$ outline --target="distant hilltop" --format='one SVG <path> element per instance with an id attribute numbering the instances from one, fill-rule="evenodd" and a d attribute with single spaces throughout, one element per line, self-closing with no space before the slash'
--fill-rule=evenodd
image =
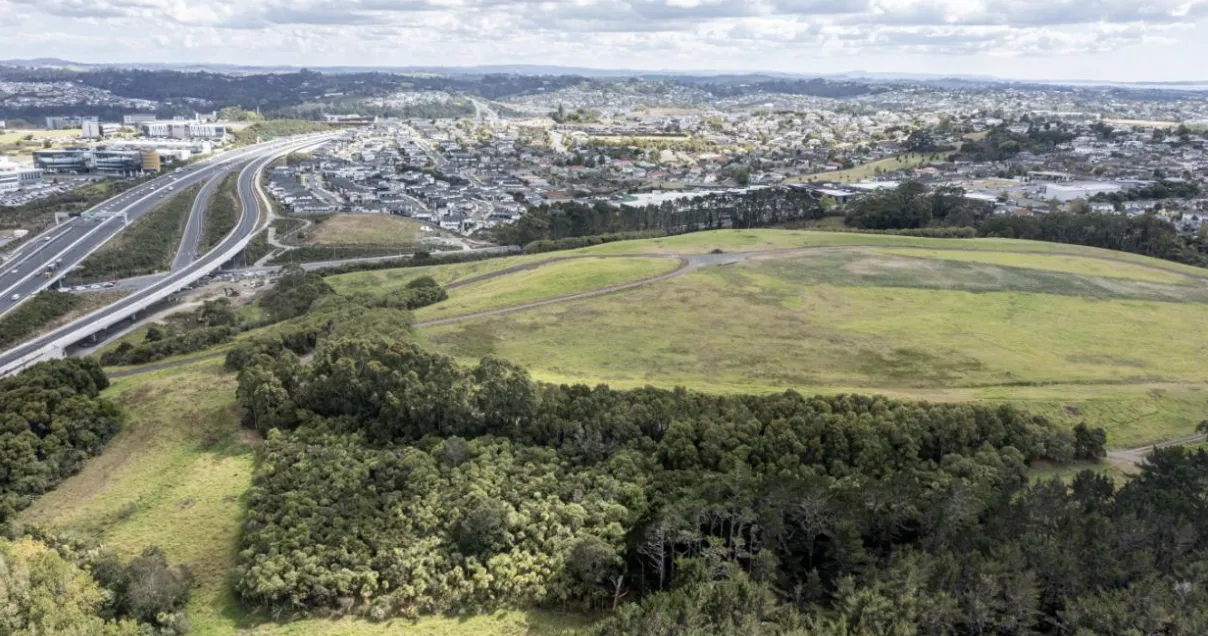
<path id="1" fill-rule="evenodd" d="M 395 74 L 480 75 L 490 74 L 576 76 L 596 78 L 652 77 L 675 78 L 709 78 L 732 83 L 773 79 L 822 79 L 830 81 L 889 82 L 916 82 L 945 85 L 968 84 L 1017 84 L 1179 90 L 1208 90 L 1208 80 L 1192 80 L 1165 82 L 1133 82 L 1068 79 L 1043 80 L 1008 78 L 981 75 L 875 72 L 857 70 L 833 74 L 766 71 L 681 70 L 673 69 L 617 69 L 529 64 L 478 65 L 466 66 L 337 66 L 247 65 L 199 62 L 193 63 L 87 63 L 50 57 L 41 58 L 0 60 L 0 66 L 82 70 L 112 68 L 205 72 L 233 74 L 293 73 L 305 70 L 333 74 L 378 72 Z"/>

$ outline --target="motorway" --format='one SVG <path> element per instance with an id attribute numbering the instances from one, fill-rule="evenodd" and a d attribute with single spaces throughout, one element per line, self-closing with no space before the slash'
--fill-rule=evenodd
<path id="1" fill-rule="evenodd" d="M 43 274 L 49 264 L 61 261 L 53 274 L 56 278 L 75 266 L 124 228 L 126 223 L 144 215 L 170 195 L 230 169 L 234 163 L 263 155 L 289 142 L 285 140 L 256 145 L 225 153 L 209 160 L 196 163 L 139 185 L 86 211 L 83 216 L 72 218 L 30 239 L 0 266 L 0 315 L 5 314 L 26 298 L 50 286 L 55 278 L 46 279 Z"/>
<path id="2" fill-rule="evenodd" d="M 264 167 L 282 154 L 319 143 L 320 139 L 312 138 L 304 141 L 288 140 L 268 143 L 223 155 L 223 161 L 180 170 L 170 181 L 155 180 L 123 196 L 100 205 L 97 209 L 124 210 L 128 213 L 146 214 L 166 188 L 184 187 L 212 177 L 226 169 L 228 162 L 251 159 L 238 175 L 238 192 L 243 212 L 235 229 L 214 248 L 185 268 L 175 271 L 151 285 L 77 321 L 0 354 L 0 368 L 7 369 L 27 357 L 55 346 L 69 344 L 61 341 L 93 326 L 100 330 L 132 314 L 152 297 L 165 295 L 180 289 L 199 276 L 199 272 L 213 270 L 232 255 L 228 252 L 247 241 L 258 225 L 261 208 L 257 193 L 257 180 Z M 54 232 L 47 244 L 55 249 L 32 250 L 7 269 L 26 270 L 59 258 L 65 259 L 59 273 L 76 264 L 103 242 L 100 236 L 110 237 L 122 228 L 121 223 L 94 222 Z M 11 289 L 28 290 L 32 293 L 49 284 L 41 275 L 16 274 L 5 277 L 20 279 Z"/>

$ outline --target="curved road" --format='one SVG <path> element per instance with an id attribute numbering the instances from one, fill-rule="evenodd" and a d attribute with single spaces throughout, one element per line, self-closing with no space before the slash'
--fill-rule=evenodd
<path id="1" fill-rule="evenodd" d="M 9 260 L 0 265 L 0 316 L 7 312 L 31 295 L 48 287 L 60 276 L 81 262 L 124 228 L 126 220 L 131 221 L 144 215 L 172 194 L 231 168 L 232 163 L 247 160 L 290 142 L 284 139 L 228 152 L 205 161 L 199 162 L 141 184 L 88 210 L 83 216 L 71 219 L 31 239 Z M 43 277 L 47 266 L 61 260 L 51 280 Z"/>
<path id="2" fill-rule="evenodd" d="M 41 350 L 51 347 L 88 325 L 99 324 L 98 329 L 131 314 L 150 297 L 178 290 L 186 284 L 188 277 L 200 271 L 216 268 L 228 257 L 227 253 L 254 232 L 259 222 L 260 204 L 257 193 L 256 182 L 259 172 L 279 155 L 296 148 L 316 144 L 318 139 L 304 140 L 286 140 L 257 146 L 240 153 L 238 159 L 253 158 L 239 173 L 238 191 L 243 211 L 238 224 L 220 243 L 199 259 L 183 269 L 175 271 L 151 285 L 100 310 L 42 336 L 33 339 L 0 354 L 0 368 L 6 369 Z M 192 172 L 176 182 L 191 184 L 213 176 L 214 172 L 222 170 L 227 162 L 222 162 Z M 108 228 L 102 223 L 93 228 L 94 233 L 87 243 L 98 246 L 121 229 L 122 225 L 112 224 Z M 154 198 L 167 184 L 163 184 L 142 195 L 139 205 L 153 207 L 154 203 L 146 203 L 146 199 Z M 77 249 L 69 254 L 76 259 L 73 263 L 65 262 L 59 273 L 81 260 L 88 254 Z"/>
<path id="3" fill-rule="evenodd" d="M 171 271 L 178 271 L 186 267 L 196 259 L 198 246 L 203 232 L 203 223 L 206 210 L 214 192 L 235 167 L 220 172 L 209 179 L 202 188 L 195 199 L 176 255 L 171 265 Z"/>

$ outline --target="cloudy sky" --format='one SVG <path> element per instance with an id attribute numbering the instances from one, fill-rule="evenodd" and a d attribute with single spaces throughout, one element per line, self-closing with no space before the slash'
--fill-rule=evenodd
<path id="1" fill-rule="evenodd" d="M 536 64 L 655 70 L 761 70 L 815 73 L 855 71 L 968 74 L 1035 79 L 1151 80 L 1208 80 L 1208 0 L 185 0 L 0 0 L 0 58 L 56 57 L 93 62 L 192 62 L 308 65 L 433 65 Z"/>

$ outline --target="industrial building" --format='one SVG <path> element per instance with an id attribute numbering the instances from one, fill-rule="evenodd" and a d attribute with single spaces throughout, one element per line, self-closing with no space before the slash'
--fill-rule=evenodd
<path id="1" fill-rule="evenodd" d="M 222 123 L 203 122 L 192 120 L 158 120 L 160 121 L 142 122 L 140 126 L 145 136 L 157 138 L 192 139 L 205 139 L 220 140 L 225 138 L 228 133 L 227 125 Z"/>
<path id="2" fill-rule="evenodd" d="M 1051 183 L 1044 186 L 1045 197 L 1049 199 L 1055 199 L 1060 202 L 1067 202 L 1079 199 L 1088 199 L 1099 194 L 1107 194 L 1120 191 L 1124 188 L 1117 184 L 1104 182 L 1076 182 L 1072 183 Z"/>
<path id="3" fill-rule="evenodd" d="M 33 186 L 41 182 L 43 170 L 26 168 L 0 157 L 0 192 L 9 192 Z"/>
<path id="4" fill-rule="evenodd" d="M 99 146 L 94 149 L 81 148 L 35 151 L 33 155 L 35 168 L 49 173 L 97 173 L 116 176 L 131 176 L 147 171 L 158 170 L 159 156 L 152 150 L 145 151 L 156 155 L 154 158 L 144 156 L 145 150 L 113 148 Z"/>
<path id="5" fill-rule="evenodd" d="M 79 128 L 86 122 L 98 123 L 98 118 L 95 116 L 48 116 L 46 119 L 46 128 L 52 130 Z"/>

